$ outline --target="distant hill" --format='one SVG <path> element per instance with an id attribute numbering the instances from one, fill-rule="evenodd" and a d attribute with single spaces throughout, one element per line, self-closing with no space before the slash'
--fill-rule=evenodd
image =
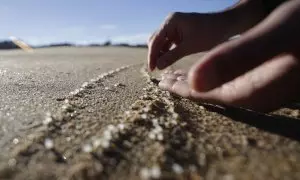
<path id="1" fill-rule="evenodd" d="M 109 41 L 107 41 L 102 44 L 92 43 L 93 44 L 83 45 L 77 45 L 72 43 L 66 42 L 58 43 L 46 44 L 48 45 L 33 46 L 33 48 L 39 48 L 56 47 L 77 47 L 75 46 L 82 47 L 103 47 L 107 46 L 118 47 L 124 47 L 141 48 L 147 48 L 147 45 L 145 44 L 139 44 L 133 45 L 125 43 L 113 44 Z M 15 49 L 21 49 L 11 41 L 10 40 L 6 40 L 4 41 L 0 41 L 0 50 Z"/>
<path id="2" fill-rule="evenodd" d="M 55 43 L 46 45 L 36 46 L 36 48 L 40 48 L 55 47 L 72 47 L 77 45 L 71 43 L 65 42 L 61 43 Z"/>
<path id="3" fill-rule="evenodd" d="M 9 40 L 5 41 L 1 41 L 0 44 L 0 49 L 7 49 L 5 50 L 10 49 L 19 49 L 19 47 L 15 45 L 12 41 L 7 41 Z"/>

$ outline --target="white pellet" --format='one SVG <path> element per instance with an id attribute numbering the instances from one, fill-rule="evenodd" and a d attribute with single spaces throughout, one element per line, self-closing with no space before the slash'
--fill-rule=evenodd
<path id="1" fill-rule="evenodd" d="M 125 125 L 123 124 L 118 124 L 118 128 L 121 130 L 124 130 L 125 129 Z"/>
<path id="2" fill-rule="evenodd" d="M 161 141 L 164 139 L 163 134 L 158 134 L 157 137 L 158 140 Z"/>
<path id="3" fill-rule="evenodd" d="M 48 138 L 46 138 L 44 142 L 44 144 L 47 150 L 48 149 L 52 149 L 54 146 L 53 140 Z"/>
<path id="4" fill-rule="evenodd" d="M 14 138 L 13 140 L 13 144 L 15 144 L 15 145 L 19 143 L 19 139 L 18 138 Z"/>
<path id="5" fill-rule="evenodd" d="M 85 88 L 86 87 L 90 84 L 88 82 L 84 82 L 81 87 Z"/>
<path id="6" fill-rule="evenodd" d="M 150 179 L 151 175 L 149 169 L 147 168 L 142 168 L 139 174 L 140 174 L 141 179 L 145 179 L 144 180 Z"/>
<path id="7" fill-rule="evenodd" d="M 100 146 L 102 142 L 102 140 L 101 139 L 97 139 L 93 141 L 93 147 L 96 148 Z"/>
<path id="8" fill-rule="evenodd" d="M 147 114 L 142 114 L 141 117 L 143 119 L 147 119 Z"/>
<path id="9" fill-rule="evenodd" d="M 183 173 L 183 169 L 182 166 L 181 166 L 178 164 L 173 164 L 172 166 L 172 170 L 177 174 L 182 174 Z"/>
<path id="10" fill-rule="evenodd" d="M 101 142 L 101 146 L 104 148 L 108 148 L 110 143 L 108 142 L 110 141 L 105 140 Z"/>
<path id="11" fill-rule="evenodd" d="M 93 148 L 90 144 L 85 144 L 87 145 L 84 145 L 82 150 L 87 153 L 88 153 L 92 152 Z"/>
<path id="12" fill-rule="evenodd" d="M 50 116 L 48 116 L 44 119 L 43 124 L 46 125 L 47 125 L 52 122 L 52 117 Z"/>
<path id="13" fill-rule="evenodd" d="M 151 131 L 148 135 L 150 139 L 155 139 L 155 134 L 152 132 Z"/>
<path id="14" fill-rule="evenodd" d="M 156 179 L 160 178 L 161 174 L 161 170 L 159 166 L 153 166 L 150 171 L 151 173 L 151 177 Z"/>

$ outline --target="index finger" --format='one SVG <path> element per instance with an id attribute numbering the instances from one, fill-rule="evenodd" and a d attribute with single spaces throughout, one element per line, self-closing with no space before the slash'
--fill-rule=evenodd
<path id="1" fill-rule="evenodd" d="M 148 57 L 148 68 L 152 71 L 155 69 L 156 65 L 156 61 L 159 56 L 161 51 L 162 51 L 163 46 L 167 43 L 166 40 L 167 35 L 166 30 L 167 29 L 163 26 L 160 30 L 154 33 L 151 37 L 149 41 L 148 48 L 149 46 Z"/>

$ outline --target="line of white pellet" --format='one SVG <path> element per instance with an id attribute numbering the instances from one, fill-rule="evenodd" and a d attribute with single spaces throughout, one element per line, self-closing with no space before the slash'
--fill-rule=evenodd
<path id="1" fill-rule="evenodd" d="M 88 87 L 102 80 L 107 77 L 112 76 L 112 75 L 121 71 L 127 69 L 131 66 L 133 65 L 126 65 L 128 66 L 124 66 L 114 69 L 116 70 L 111 70 L 107 72 L 101 74 L 96 77 L 97 78 L 92 79 L 88 82 L 84 82 L 80 88 L 78 89 L 73 90 L 75 91 L 70 92 L 71 97 L 72 96 L 75 96 L 79 94 L 79 93 L 83 91 Z M 109 90 L 110 89 L 109 87 L 105 87 L 105 90 Z M 115 86 L 117 86 L 116 84 Z"/>
<path id="2" fill-rule="evenodd" d="M 89 87 L 94 84 L 104 79 L 105 78 L 117 73 L 123 70 L 127 69 L 134 65 L 126 65 L 128 66 L 124 66 L 114 69 L 116 70 L 111 70 L 107 72 L 103 73 L 92 79 L 88 82 L 84 82 L 81 86 L 81 87 L 69 93 L 70 97 L 75 96 Z M 48 125 L 53 122 L 53 118 L 50 112 L 47 112 L 43 121 L 43 125 L 47 126 Z M 61 107 L 64 112 L 73 110 L 73 108 L 71 104 L 69 104 L 69 100 L 68 98 L 64 100 L 64 105 Z M 52 149 L 54 145 L 53 140 L 49 138 L 47 138 L 44 140 L 44 144 L 46 148 L 47 149 Z M 108 136 L 105 136 L 106 139 L 92 143 L 95 145 L 100 145 L 105 147 L 109 146 Z M 85 151 L 89 151 L 89 149 L 93 149 L 94 147 L 91 146 L 91 148 L 87 145 L 83 147 L 84 152 Z M 113 86 L 117 87 L 120 86 L 120 83 L 118 83 Z M 105 87 L 106 90 L 110 89 L 106 87 Z M 120 125 L 121 127 L 122 130 L 122 125 Z M 108 132 L 105 133 L 108 134 Z"/>

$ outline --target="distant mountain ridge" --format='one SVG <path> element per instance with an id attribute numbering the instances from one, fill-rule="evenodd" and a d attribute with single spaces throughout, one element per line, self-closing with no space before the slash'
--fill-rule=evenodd
<path id="1" fill-rule="evenodd" d="M 54 43 L 45 45 L 35 46 L 31 46 L 34 48 L 39 48 L 56 47 L 104 47 L 108 46 L 125 47 L 130 47 L 143 48 L 147 48 L 147 45 L 145 44 L 140 44 L 132 45 L 125 43 L 113 44 L 109 41 L 108 41 L 101 44 L 102 43 L 94 43 L 86 45 L 79 45 L 72 43 L 68 42 Z M 0 50 L 16 49 L 20 49 L 17 45 L 10 40 L 2 40 L 4 41 L 0 41 Z"/>

